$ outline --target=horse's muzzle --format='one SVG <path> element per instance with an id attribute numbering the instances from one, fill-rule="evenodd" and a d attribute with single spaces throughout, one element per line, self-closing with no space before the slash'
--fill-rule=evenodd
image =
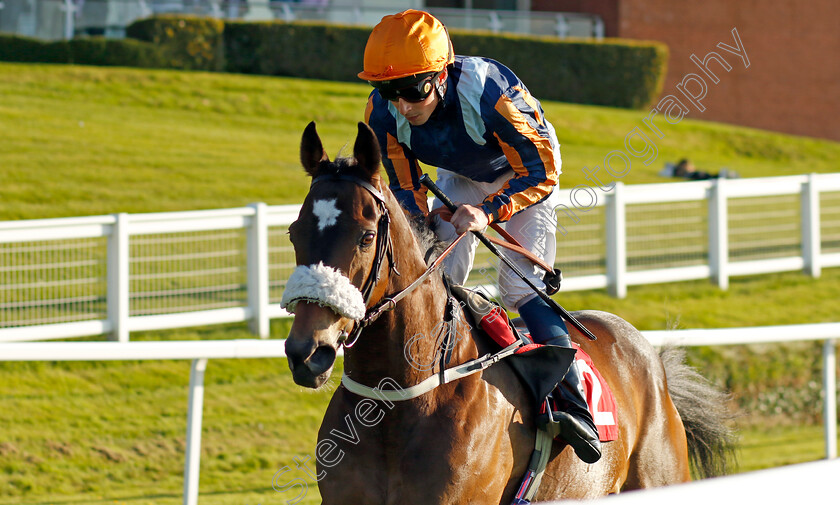
<path id="1" fill-rule="evenodd" d="M 305 387 L 318 388 L 329 378 L 336 356 L 336 349 L 330 345 L 324 344 L 318 346 L 314 339 L 300 339 L 288 338 L 285 347 L 286 354 L 295 383 Z"/>
<path id="2" fill-rule="evenodd" d="M 295 319 L 285 345 L 286 356 L 295 382 L 299 385 L 312 388 L 319 388 L 329 377 L 336 358 L 340 325 L 347 322 L 331 310 L 316 304 L 304 302 L 298 304 Z"/>

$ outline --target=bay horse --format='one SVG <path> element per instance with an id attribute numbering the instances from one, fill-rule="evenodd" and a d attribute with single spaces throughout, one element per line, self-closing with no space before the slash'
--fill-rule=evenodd
<path id="1" fill-rule="evenodd" d="M 314 283 L 296 280 L 296 299 L 284 301 L 296 315 L 284 348 L 296 384 L 317 389 L 330 377 L 338 348 L 345 343 L 344 374 L 369 387 L 409 388 L 441 372 L 413 365 L 405 354 L 408 345 L 413 357 L 427 356 L 432 363 L 439 352 L 438 334 L 449 299 L 440 275 L 423 276 L 427 268 L 424 245 L 380 175 L 380 149 L 371 129 L 360 122 L 352 156 L 330 161 L 312 122 L 304 131 L 300 154 L 303 167 L 313 180 L 297 220 L 288 228 L 299 271 L 316 278 Z M 339 386 L 327 407 L 315 447 L 317 476 L 324 505 L 393 504 L 510 504 L 534 450 L 536 406 L 510 365 L 503 360 L 478 373 L 455 380 L 406 401 L 370 400 Z M 731 439 L 726 422 L 725 396 L 707 383 L 699 382 L 679 356 L 669 354 L 664 366 L 659 354 L 632 325 L 612 314 L 594 310 L 572 313 L 598 337 L 592 342 L 571 327 L 572 337 L 592 359 L 612 389 L 617 403 L 619 438 L 603 445 L 603 456 L 591 466 L 578 459 L 570 448 L 556 441 L 535 501 L 565 498 L 578 499 L 689 481 L 691 458 L 701 477 L 722 473 Z M 458 333 L 469 337 L 454 340 L 450 368 L 499 349 L 461 317 L 453 322 Z M 388 298 L 399 292 L 402 299 L 388 303 Z"/>

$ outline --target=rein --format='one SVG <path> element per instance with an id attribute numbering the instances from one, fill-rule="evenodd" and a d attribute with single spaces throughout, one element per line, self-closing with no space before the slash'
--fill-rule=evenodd
<path id="1" fill-rule="evenodd" d="M 497 223 L 489 223 L 489 227 L 496 231 L 502 237 L 501 239 L 488 235 L 487 238 L 493 243 L 500 246 L 520 254 L 539 267 L 548 273 L 554 273 L 554 268 L 543 260 L 522 246 L 515 237 L 511 235 Z M 431 211 L 427 219 L 437 215 L 442 219 L 448 222 L 452 216 L 452 211 L 444 206 Z"/>
<path id="2" fill-rule="evenodd" d="M 374 306 L 368 309 L 364 317 L 359 321 L 354 329 L 354 334 L 368 326 L 385 312 L 393 310 L 398 302 L 423 283 L 433 272 L 437 270 L 442 263 L 443 259 L 452 251 L 457 244 L 467 233 L 458 236 L 424 272 L 414 281 L 408 286 L 394 295 L 384 298 Z M 352 347 L 358 339 L 358 333 L 351 343 L 344 342 L 344 346 L 348 348 Z"/>

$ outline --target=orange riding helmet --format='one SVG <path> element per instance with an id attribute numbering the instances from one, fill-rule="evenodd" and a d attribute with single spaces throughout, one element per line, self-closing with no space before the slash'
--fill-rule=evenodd
<path id="1" fill-rule="evenodd" d="M 364 55 L 364 71 L 359 73 L 358 77 L 370 82 L 391 81 L 419 74 L 442 71 L 446 66 L 455 60 L 452 45 L 445 27 L 438 19 L 426 12 L 410 9 L 394 15 L 385 16 L 374 28 L 368 40 Z"/>

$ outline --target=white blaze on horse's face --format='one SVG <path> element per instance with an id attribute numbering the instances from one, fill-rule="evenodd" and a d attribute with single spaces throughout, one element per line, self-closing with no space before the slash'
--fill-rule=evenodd
<path id="1" fill-rule="evenodd" d="M 313 213 L 318 219 L 318 228 L 322 233 L 326 228 L 336 224 L 337 219 L 341 212 L 337 207 L 335 199 L 331 200 L 314 200 Z"/>

